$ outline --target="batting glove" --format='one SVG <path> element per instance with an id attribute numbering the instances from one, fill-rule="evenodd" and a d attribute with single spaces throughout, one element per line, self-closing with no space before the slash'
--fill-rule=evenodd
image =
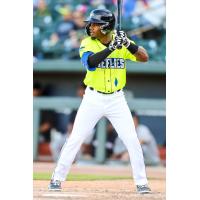
<path id="1" fill-rule="evenodd" d="M 126 33 L 123 31 L 119 31 L 118 30 L 117 35 L 121 37 L 123 41 L 123 45 L 127 48 L 128 48 L 130 44 L 130 40 L 128 39 Z"/>
<path id="2" fill-rule="evenodd" d="M 110 51 L 113 51 L 117 49 L 121 49 L 122 47 L 123 41 L 121 37 L 117 35 L 116 35 L 109 45 L 109 47 L 108 47 Z"/>

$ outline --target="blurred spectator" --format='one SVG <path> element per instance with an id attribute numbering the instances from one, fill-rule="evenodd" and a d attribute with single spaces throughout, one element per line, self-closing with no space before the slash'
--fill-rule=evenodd
<path id="1" fill-rule="evenodd" d="M 67 38 L 69 34 L 70 30 L 72 30 L 74 26 L 72 14 L 72 12 L 69 6 L 70 5 L 65 5 L 64 7 L 59 9 L 58 11 L 61 15 L 61 17 L 56 23 L 56 31 L 61 40 L 63 40 Z"/>
<path id="2" fill-rule="evenodd" d="M 42 95 L 45 96 L 54 96 L 55 90 L 55 85 L 51 84 L 46 84 L 43 89 L 43 91 Z"/>
<path id="3" fill-rule="evenodd" d="M 57 23 L 56 28 L 57 35 L 60 41 L 57 45 L 57 51 L 62 48 L 63 48 L 63 51 L 59 53 L 61 53 L 63 58 L 72 59 L 78 59 L 79 57 L 79 51 L 80 41 L 84 35 L 85 29 L 84 14 L 85 10 L 81 9 L 80 7 L 76 9 L 73 13 L 68 5 L 65 5 L 63 9 L 65 10 L 58 9 L 60 10 L 57 10 L 61 13 L 62 17 Z M 79 35 L 79 31 L 81 31 L 80 33 Z M 63 43 L 63 47 L 62 44 L 61 43 Z M 66 54 L 63 53 L 66 52 Z M 57 57 L 59 57 L 58 54 Z"/>
<path id="4" fill-rule="evenodd" d="M 41 84 L 38 82 L 34 82 L 33 85 L 33 95 L 34 97 L 41 96 L 43 91 L 42 88 Z"/>
<path id="5" fill-rule="evenodd" d="M 78 59 L 79 57 L 79 56 L 80 38 L 79 40 L 78 32 L 73 30 L 72 29 L 69 33 L 69 38 L 67 38 L 64 42 L 64 47 L 66 54 L 64 57 L 71 59 Z"/>
<path id="6" fill-rule="evenodd" d="M 60 152 L 68 136 L 67 133 L 67 128 L 69 116 L 66 113 L 62 112 L 56 112 L 55 116 L 56 118 L 56 122 L 54 128 L 53 126 L 50 132 L 51 139 L 50 144 L 50 148 L 52 155 L 53 160 L 56 162 L 59 157 Z"/>
<path id="7" fill-rule="evenodd" d="M 34 14 L 36 9 L 37 9 L 38 5 L 38 0 L 33 0 L 33 12 L 34 10 L 33 14 Z"/>
<path id="8" fill-rule="evenodd" d="M 106 159 L 108 159 L 112 156 L 114 148 L 114 144 L 117 137 L 118 136 L 116 132 L 113 128 L 111 124 L 109 122 L 107 126 L 106 137 L 106 142 L 105 147 L 106 155 Z M 92 157 L 96 157 L 95 156 L 96 149 L 98 145 L 97 134 L 95 133 L 90 145 L 91 151 L 90 153 Z"/>
<path id="9" fill-rule="evenodd" d="M 123 6 L 122 10 L 123 14 L 123 18 L 128 19 L 126 18 L 130 18 L 134 14 L 135 10 L 138 6 L 138 5 L 143 7 L 146 8 L 149 6 L 148 1 L 150 0 L 124 0 L 123 2 Z M 114 0 L 114 3 L 117 4 L 117 0 Z"/>
<path id="10" fill-rule="evenodd" d="M 149 0 L 142 0 L 142 1 L 144 5 L 144 6 L 149 7 L 149 2 L 148 4 Z"/>
<path id="11" fill-rule="evenodd" d="M 40 82 L 36 81 L 34 81 L 33 86 L 33 95 L 34 97 L 45 96 L 53 96 L 54 92 L 54 86 L 51 84 L 42 85 Z"/>
<path id="12" fill-rule="evenodd" d="M 154 165 L 152 166 L 158 165 L 160 164 L 160 160 L 158 148 L 156 141 L 153 135 L 147 126 L 143 125 L 144 124 L 139 124 L 139 119 L 138 115 L 134 112 L 132 112 L 134 123 L 136 128 L 136 132 L 143 151 L 144 161 L 146 165 Z M 129 156 L 126 148 L 120 138 L 118 137 L 115 142 L 114 153 L 111 158 L 115 160 L 115 159 L 120 160 L 125 162 L 129 162 Z"/>
<path id="13" fill-rule="evenodd" d="M 90 3 L 93 7 L 98 8 L 101 6 L 106 6 L 104 4 L 104 0 L 90 0 Z"/>
<path id="14" fill-rule="evenodd" d="M 35 1 L 34 8 L 33 29 L 33 54 L 36 59 L 41 60 L 44 58 L 44 50 L 42 46 L 43 41 L 45 41 L 46 33 L 47 32 L 52 29 L 53 29 L 53 22 L 52 15 L 51 11 L 48 6 L 47 1 L 43 0 L 37 0 L 39 1 Z"/>
<path id="15" fill-rule="evenodd" d="M 38 0 L 36 4 L 35 2 L 36 9 L 35 16 L 50 16 L 51 14 L 48 8 L 47 4 L 45 0 Z"/>
<path id="16" fill-rule="evenodd" d="M 42 110 L 40 113 L 39 141 L 40 144 L 50 143 L 50 148 L 53 160 L 57 161 L 60 151 L 65 141 L 66 137 L 68 119 L 68 115 L 64 113 L 55 111 L 53 110 Z M 33 95 L 34 97 L 45 96 L 51 96 L 52 92 L 52 86 L 50 85 L 45 85 L 47 86 L 43 89 L 42 85 L 38 82 L 34 82 L 33 87 Z"/>
<path id="17" fill-rule="evenodd" d="M 85 22 L 84 21 L 85 17 L 84 19 L 84 13 L 79 11 L 80 10 L 75 10 L 77 11 L 74 11 L 72 15 L 73 19 L 74 27 L 73 28 L 74 30 L 78 30 L 83 29 L 84 31 L 85 27 Z"/>
<path id="18" fill-rule="evenodd" d="M 149 3 L 149 7 L 147 8 L 150 8 L 146 10 L 143 14 L 143 18 L 145 19 L 154 26 L 157 27 L 161 25 L 163 25 L 163 24 L 165 20 L 166 15 L 165 10 L 165 0 L 151 0 Z"/>
<path id="19" fill-rule="evenodd" d="M 52 26 L 52 15 L 45 0 L 38 0 L 38 3 L 36 9 L 35 7 L 34 17 L 33 21 L 34 27 L 38 27 L 42 29 L 43 30 L 47 29 L 47 28 Z"/>
<path id="20" fill-rule="evenodd" d="M 52 110 L 43 110 L 42 112 L 41 110 L 40 122 L 39 133 L 40 131 L 39 139 L 39 143 L 50 143 L 51 139 L 51 129 L 55 127 L 56 119 L 56 112 Z"/>
<path id="21" fill-rule="evenodd" d="M 166 137 L 162 145 L 160 146 L 159 147 L 159 151 L 161 162 L 163 166 L 166 166 Z"/>
<path id="22" fill-rule="evenodd" d="M 104 3 L 107 9 L 110 10 L 114 10 L 115 5 L 114 4 L 115 0 L 104 0 Z"/>
<path id="23" fill-rule="evenodd" d="M 59 38 L 57 34 L 56 33 L 52 33 L 50 36 L 49 40 L 46 40 L 44 45 L 46 49 L 47 48 L 48 48 L 56 46 L 59 42 Z"/>
<path id="24" fill-rule="evenodd" d="M 60 39 L 57 33 L 53 32 L 49 37 L 47 37 L 43 40 L 41 46 L 42 44 L 43 55 L 44 53 L 44 58 L 50 58 L 48 59 L 54 58 L 61 57 L 61 55 L 62 55 L 64 51 L 64 47 L 63 43 Z"/>
<path id="25" fill-rule="evenodd" d="M 128 17 L 132 16 L 132 14 L 134 11 L 136 5 L 136 1 L 138 0 L 124 0 L 123 7 L 123 16 L 124 18 L 128 18 Z"/>
<path id="26" fill-rule="evenodd" d="M 75 9 L 75 10 L 84 14 L 85 15 L 86 14 L 88 10 L 88 6 L 85 4 L 87 3 L 83 4 L 78 4 Z"/>
<path id="27" fill-rule="evenodd" d="M 39 143 L 49 143 L 51 140 L 51 135 L 50 133 L 52 128 L 54 128 L 56 123 L 56 112 L 52 110 L 42 110 L 40 113 L 40 119 L 39 134 Z M 34 97 L 38 97 L 42 96 L 47 95 L 49 94 L 47 90 L 47 88 L 43 88 L 41 84 L 38 82 L 34 82 L 33 87 L 33 95 Z"/>
<path id="28" fill-rule="evenodd" d="M 116 4 L 117 0 L 106 0 L 74 1 L 70 0 L 66 1 L 38 0 L 34 0 L 33 3 L 34 14 L 33 25 L 33 44 L 34 60 L 50 59 L 54 59 L 58 58 L 63 59 L 78 59 L 79 57 L 78 47 L 84 35 L 84 30 L 85 26 L 84 19 L 93 8 L 106 8 L 115 12 L 116 10 Z M 165 29 L 165 0 L 124 0 L 123 4 L 122 27 L 127 33 L 127 35 L 133 39 L 138 36 L 140 37 L 141 45 L 145 47 L 149 53 L 150 59 L 157 61 L 165 61 L 165 50 L 162 48 L 166 48 L 165 41 L 159 41 L 161 37 L 159 38 L 155 35 L 150 35 L 149 30 L 157 29 L 162 34 Z M 145 39 L 145 33 L 151 37 Z"/>

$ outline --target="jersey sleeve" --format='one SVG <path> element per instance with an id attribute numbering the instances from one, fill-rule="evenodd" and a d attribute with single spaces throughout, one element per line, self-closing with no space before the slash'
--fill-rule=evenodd
<path id="1" fill-rule="evenodd" d="M 82 64 L 87 70 L 91 71 L 95 71 L 96 69 L 96 67 L 92 67 L 88 65 L 88 57 L 93 54 L 94 54 L 92 48 L 91 41 L 86 38 L 87 39 L 84 39 L 81 43 L 79 50 L 79 52 Z"/>
<path id="2" fill-rule="evenodd" d="M 135 56 L 127 49 L 126 48 L 125 58 L 126 60 L 137 61 Z M 134 44 L 135 44 L 135 42 L 131 40 L 130 42 Z"/>
<path id="3" fill-rule="evenodd" d="M 79 54 L 82 59 L 83 54 L 86 52 L 92 52 L 93 54 L 92 45 L 92 41 L 87 38 L 85 39 L 83 39 L 80 46 L 79 50 Z"/>

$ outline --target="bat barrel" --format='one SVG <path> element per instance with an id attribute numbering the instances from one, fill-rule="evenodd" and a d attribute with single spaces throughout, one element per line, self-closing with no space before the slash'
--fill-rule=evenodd
<path id="1" fill-rule="evenodd" d="M 122 8 L 122 0 L 117 0 L 117 28 L 116 26 L 117 30 L 117 31 L 121 30 L 121 22 Z"/>
<path id="2" fill-rule="evenodd" d="M 116 28 L 118 33 L 121 29 L 121 22 L 122 8 L 122 0 L 117 0 L 117 27 Z M 119 44 L 120 47 L 118 48 L 120 49 L 123 47 L 121 46 L 123 45 Z"/>

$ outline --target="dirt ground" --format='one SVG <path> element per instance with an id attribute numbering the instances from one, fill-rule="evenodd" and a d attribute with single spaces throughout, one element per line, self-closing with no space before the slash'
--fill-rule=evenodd
<path id="1" fill-rule="evenodd" d="M 149 184 L 152 190 L 152 194 L 140 195 L 136 193 L 135 189 L 134 182 L 131 180 L 93 181 L 66 181 L 62 183 L 62 188 L 63 188 L 61 192 L 49 192 L 47 188 L 50 181 L 33 181 L 33 193 L 34 195 L 33 200 L 50 200 L 54 199 L 59 200 L 67 200 L 65 199 L 74 200 L 72 199 L 81 200 L 85 199 L 90 200 L 132 200 L 130 199 L 139 200 L 165 200 L 166 198 L 165 188 L 166 188 L 165 167 L 148 167 L 146 168 Z M 93 166 L 73 165 L 69 173 L 78 174 L 91 174 L 112 175 L 131 176 L 131 166 L 105 166 L 97 165 Z M 33 172 L 52 172 L 56 164 L 50 163 L 34 163 L 33 168 Z"/>

